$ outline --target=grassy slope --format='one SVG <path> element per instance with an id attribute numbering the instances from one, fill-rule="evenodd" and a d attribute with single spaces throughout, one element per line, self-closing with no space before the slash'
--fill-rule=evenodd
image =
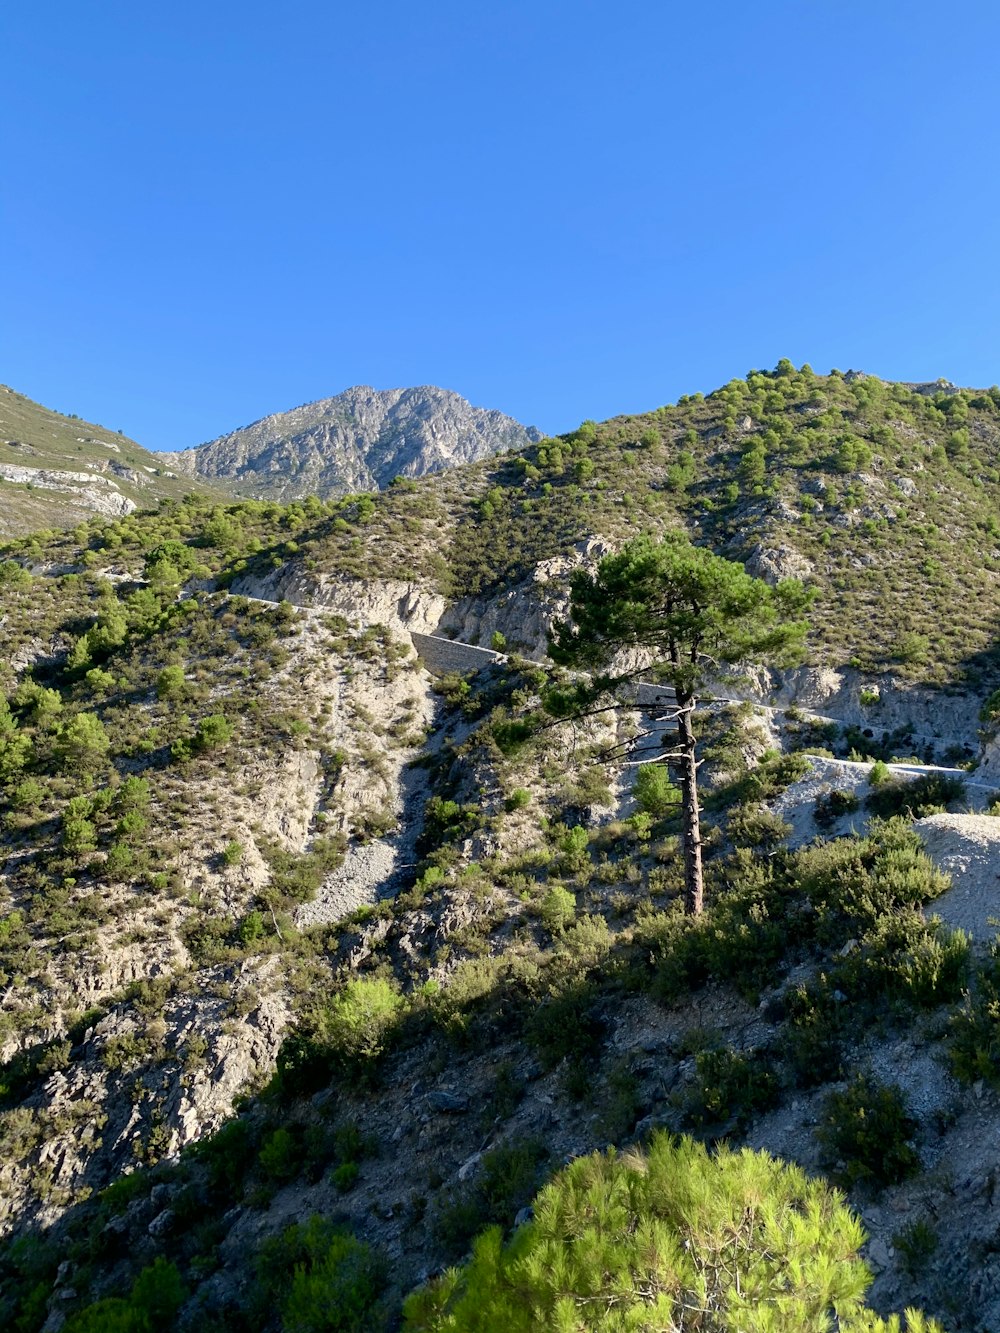
<path id="1" fill-rule="evenodd" d="M 0 386 L 0 462 L 20 467 L 68 472 L 89 472 L 112 481 L 120 492 L 140 507 L 150 507 L 163 498 L 178 498 L 189 493 L 217 493 L 225 488 L 211 488 L 185 477 L 168 477 L 161 460 L 125 435 L 51 410 L 4 386 Z M 9 537 L 46 528 L 61 528 L 88 518 L 92 512 L 83 500 L 73 495 L 84 483 L 73 483 L 70 490 L 28 489 L 27 484 L 0 480 L 3 498 L 3 516 L 0 522 L 0 535 Z M 142 479 L 138 482 L 114 472 L 113 467 L 129 469 Z"/>

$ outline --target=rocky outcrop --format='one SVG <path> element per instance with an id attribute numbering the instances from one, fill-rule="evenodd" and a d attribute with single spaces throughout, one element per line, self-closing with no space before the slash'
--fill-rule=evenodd
<path id="1" fill-rule="evenodd" d="M 943 753 L 956 747 L 966 750 L 969 759 L 979 751 L 978 725 L 979 699 L 971 694 L 952 694 L 909 685 L 886 672 L 878 676 L 864 675 L 858 670 L 806 666 L 784 671 L 760 669 L 737 681 L 722 683 L 720 693 L 776 707 L 797 707 L 874 734 L 911 729 L 916 741 L 933 744 L 935 750 Z"/>
<path id="2" fill-rule="evenodd" d="M 184 474 L 229 482 L 246 493 L 288 500 L 311 494 L 321 495 L 382 489 L 397 476 L 415 477 L 523 446 L 542 437 L 499 411 L 474 407 L 456 393 L 433 387 L 381 390 L 359 385 L 338 395 L 271 416 L 192 449 L 162 456 L 169 466 Z"/>
<path id="3" fill-rule="evenodd" d="M 807 579 L 814 571 L 813 563 L 788 544 L 782 543 L 770 548 L 764 543 L 758 541 L 753 548 L 745 564 L 748 573 L 773 585 L 783 579 L 790 578 Z"/>
<path id="4" fill-rule="evenodd" d="M 134 501 L 122 494 L 110 478 L 89 472 L 63 471 L 0 463 L 0 481 L 31 487 L 37 490 L 62 492 L 84 508 L 109 517 L 121 517 L 134 511 L 137 507 Z M 132 471 L 119 466 L 116 470 L 120 474 Z"/>

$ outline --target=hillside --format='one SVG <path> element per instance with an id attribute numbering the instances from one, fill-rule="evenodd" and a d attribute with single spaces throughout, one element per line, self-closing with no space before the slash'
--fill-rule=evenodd
<path id="1" fill-rule="evenodd" d="M 601 1149 L 646 1144 L 657 1129 L 762 1148 L 842 1186 L 866 1228 L 874 1310 L 922 1306 L 951 1333 L 986 1333 L 1000 1323 L 992 1200 L 1000 1106 L 994 918 L 1000 760 L 995 735 L 997 686 L 1000 394 L 814 373 L 784 364 L 700 397 L 358 496 L 218 503 L 199 497 L 7 543 L 0 560 L 0 1313 L 26 1333 L 154 1326 L 256 1333 L 328 1328 L 336 1310 L 356 1329 L 432 1327 L 400 1314 L 405 1296 L 466 1254 L 485 1226 L 527 1235 L 532 1197 L 564 1164 Z M 697 920 L 680 913 L 683 867 L 671 794 L 636 761 L 657 750 L 667 722 L 649 702 L 560 722 L 569 676 L 544 659 L 548 625 L 566 611 L 568 574 L 640 532 L 679 528 L 766 578 L 796 573 L 818 589 L 804 666 L 718 679 L 717 702 L 698 711 L 708 908 Z"/>
<path id="2" fill-rule="evenodd" d="M 161 456 L 150 453 L 121 433 L 52 411 L 5 386 L 0 386 L 0 532 L 0 540 L 45 528 L 67 528 L 94 515 L 121 516 L 139 508 L 153 507 L 162 499 L 178 499 L 188 492 L 213 493 L 210 486 L 179 477 L 165 465 Z"/>
<path id="3" fill-rule="evenodd" d="M 340 493 L 383 489 L 397 476 L 416 477 L 522 446 L 539 438 L 539 434 L 497 411 L 473 407 L 456 393 L 432 387 L 380 391 L 360 385 L 335 396 L 268 417 L 190 450 L 163 455 L 167 465 L 186 475 L 220 483 L 239 494 L 286 500 L 314 494 L 324 497 Z"/>

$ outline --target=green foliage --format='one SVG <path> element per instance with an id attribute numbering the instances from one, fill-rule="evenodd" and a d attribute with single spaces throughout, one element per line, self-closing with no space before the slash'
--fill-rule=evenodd
<path id="1" fill-rule="evenodd" d="M 257 1256 L 257 1303 L 263 1312 L 277 1306 L 280 1313 L 282 1333 L 374 1333 L 384 1325 L 379 1305 L 387 1277 L 386 1262 L 367 1245 L 324 1218 L 314 1214 L 307 1223 L 290 1226 L 282 1234 L 265 1241 Z"/>
<path id="2" fill-rule="evenodd" d="M 683 534 L 671 533 L 658 543 L 645 536 L 632 540 L 618 554 L 603 558 L 595 575 L 581 569 L 571 577 L 571 622 L 556 623 L 550 647 L 554 660 L 567 665 L 600 667 L 622 647 L 653 647 L 658 678 L 686 693 L 702 687 L 707 658 L 719 662 L 736 662 L 747 659 L 792 661 L 800 656 L 807 624 L 801 617 L 813 598 L 798 581 L 788 579 L 774 587 L 748 575 L 742 566 L 691 544 Z"/>
<path id="3" fill-rule="evenodd" d="M 900 1265 L 910 1278 L 919 1278 L 925 1272 L 930 1257 L 938 1247 L 939 1239 L 937 1231 L 931 1223 L 924 1218 L 917 1218 L 893 1235 L 892 1240 Z"/>
<path id="4" fill-rule="evenodd" d="M 893 1085 L 882 1085 L 865 1075 L 858 1075 L 844 1091 L 831 1092 L 823 1105 L 816 1135 L 824 1151 L 827 1164 L 836 1178 L 850 1185 L 861 1184 L 876 1188 L 898 1183 L 918 1170 L 920 1160 L 912 1142 L 918 1123 L 909 1115 L 901 1090 Z"/>
<path id="5" fill-rule="evenodd" d="M 347 1065 L 365 1064 L 377 1058 L 389 1043 L 406 1009 L 406 1002 L 393 982 L 379 976 L 363 976 L 349 980 L 323 1011 L 318 1027 L 319 1039 L 337 1059 Z"/>
<path id="6" fill-rule="evenodd" d="M 167 1333 L 174 1328 L 177 1314 L 187 1295 L 187 1291 L 175 1266 L 161 1256 L 135 1278 L 129 1298 L 107 1298 L 92 1305 L 70 1318 L 65 1325 L 66 1333 Z"/>
<path id="7" fill-rule="evenodd" d="M 971 1084 L 981 1079 L 994 1088 L 1000 1088 L 1000 936 L 991 945 L 988 960 L 976 970 L 975 985 L 966 997 L 961 1009 L 951 1016 L 949 1028 L 949 1052 L 952 1070 L 962 1081 Z"/>
<path id="8" fill-rule="evenodd" d="M 884 819 L 905 813 L 911 818 L 920 818 L 947 808 L 951 804 L 961 801 L 965 796 L 965 783 L 959 778 L 945 774 L 927 773 L 911 781 L 904 778 L 894 779 L 880 784 L 869 795 L 866 801 L 866 808 L 873 814 Z"/>
<path id="9" fill-rule="evenodd" d="M 547 930 L 554 935 L 567 929 L 575 920 L 576 912 L 576 897 L 562 885 L 554 885 L 548 890 L 539 907 L 539 915 Z"/>
<path id="10" fill-rule="evenodd" d="M 640 810 L 658 817 L 680 812 L 680 791 L 671 779 L 669 771 L 664 764 L 657 763 L 646 763 L 637 769 L 634 788 L 636 800 Z"/>
<path id="11" fill-rule="evenodd" d="M 877 787 L 884 785 L 892 779 L 892 774 L 887 764 L 883 760 L 878 760 L 873 763 L 869 772 L 868 781 L 870 786 Z"/>
<path id="12" fill-rule="evenodd" d="M 412 1333 L 534 1333 L 538 1328 L 563 1333 L 676 1328 L 694 1314 L 700 1328 L 756 1333 L 825 1328 L 833 1310 L 843 1331 L 877 1327 L 861 1303 L 871 1276 L 857 1254 L 865 1234 L 838 1194 L 822 1183 L 761 1153 L 720 1149 L 713 1157 L 699 1144 L 657 1135 L 645 1153 L 594 1155 L 573 1161 L 536 1197 L 533 1221 L 520 1228 L 505 1246 L 499 1228 L 488 1229 L 475 1243 L 471 1260 L 411 1296 L 404 1306 L 404 1328 Z"/>
<path id="13" fill-rule="evenodd" d="M 290 1131 L 282 1126 L 273 1131 L 264 1141 L 261 1147 L 258 1160 L 263 1173 L 276 1182 L 284 1183 L 294 1178 L 298 1173 L 300 1165 L 300 1146 Z"/>
<path id="14" fill-rule="evenodd" d="M 341 1162 L 331 1173 L 330 1179 L 339 1193 L 349 1192 L 355 1185 L 360 1173 L 360 1169 L 356 1161 Z"/>
<path id="15" fill-rule="evenodd" d="M 235 840 L 232 840 L 226 844 L 221 854 L 223 864 L 230 867 L 240 864 L 244 855 L 244 845 Z"/>
<path id="16" fill-rule="evenodd" d="M 519 787 L 513 790 L 508 797 L 505 798 L 504 805 L 506 811 L 511 812 L 524 808 L 531 802 L 531 793 L 527 788 Z"/>
<path id="17" fill-rule="evenodd" d="M 192 754 L 201 755 L 220 748 L 229 742 L 233 735 L 233 725 L 223 714 L 212 714 L 200 720 L 191 744 Z"/>
<path id="18" fill-rule="evenodd" d="M 187 691 L 187 684 L 184 669 L 179 665 L 169 665 L 161 670 L 156 677 L 155 690 L 158 699 L 163 700 L 177 699 L 183 697 Z"/>
<path id="19" fill-rule="evenodd" d="M 32 581 L 31 573 L 13 560 L 0 560 L 0 588 L 12 591 L 29 588 Z"/>
<path id="20" fill-rule="evenodd" d="M 853 791 L 834 789 L 817 798 L 814 809 L 814 820 L 819 827 L 826 829 L 831 828 L 842 815 L 858 811 L 861 802 Z"/>
<path id="21" fill-rule="evenodd" d="M 583 1064 L 599 1054 L 604 1035 L 604 1025 L 597 1011 L 597 993 L 593 986 L 584 983 L 570 985 L 551 994 L 530 1013 L 525 1028 L 525 1037 L 546 1067 L 553 1068 L 565 1059 L 575 1065 Z"/>
<path id="22" fill-rule="evenodd" d="M 745 1127 L 754 1114 L 774 1106 L 778 1098 L 779 1084 L 770 1056 L 764 1051 L 739 1052 L 728 1048 L 716 1049 L 708 1048 L 695 1055 L 696 1076 L 694 1084 L 686 1092 L 683 1099 L 685 1122 L 692 1127 L 721 1126 Z"/>
<path id="23" fill-rule="evenodd" d="M 64 768 L 70 771 L 92 772 L 103 764 L 110 748 L 110 739 L 97 714 L 82 712 L 77 714 L 61 727 L 58 738 L 58 748 Z"/>
<path id="24" fill-rule="evenodd" d="M 483 818 L 479 807 L 471 804 L 462 805 L 453 800 L 434 795 L 426 802 L 423 827 L 418 843 L 418 850 L 424 854 L 429 850 L 466 838 L 480 826 Z"/>
<path id="25" fill-rule="evenodd" d="M 520 1139 L 503 1145 L 483 1154 L 474 1184 L 469 1188 L 448 1194 L 439 1202 L 433 1221 L 434 1235 L 447 1257 L 453 1258 L 465 1253 L 474 1235 L 487 1225 L 510 1226 L 520 1208 L 527 1203 L 538 1186 L 540 1169 L 548 1154 L 544 1145 L 537 1139 Z"/>

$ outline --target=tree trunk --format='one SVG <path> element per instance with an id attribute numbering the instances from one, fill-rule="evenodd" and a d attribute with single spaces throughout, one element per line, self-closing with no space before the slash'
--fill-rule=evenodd
<path id="1" fill-rule="evenodd" d="M 695 705 L 694 694 L 677 691 L 677 702 L 679 710 L 677 721 L 677 736 L 681 753 L 677 760 L 682 801 L 682 842 L 685 866 L 685 913 L 692 915 L 700 914 L 703 906 L 703 880 L 695 739 L 692 722 Z"/>

